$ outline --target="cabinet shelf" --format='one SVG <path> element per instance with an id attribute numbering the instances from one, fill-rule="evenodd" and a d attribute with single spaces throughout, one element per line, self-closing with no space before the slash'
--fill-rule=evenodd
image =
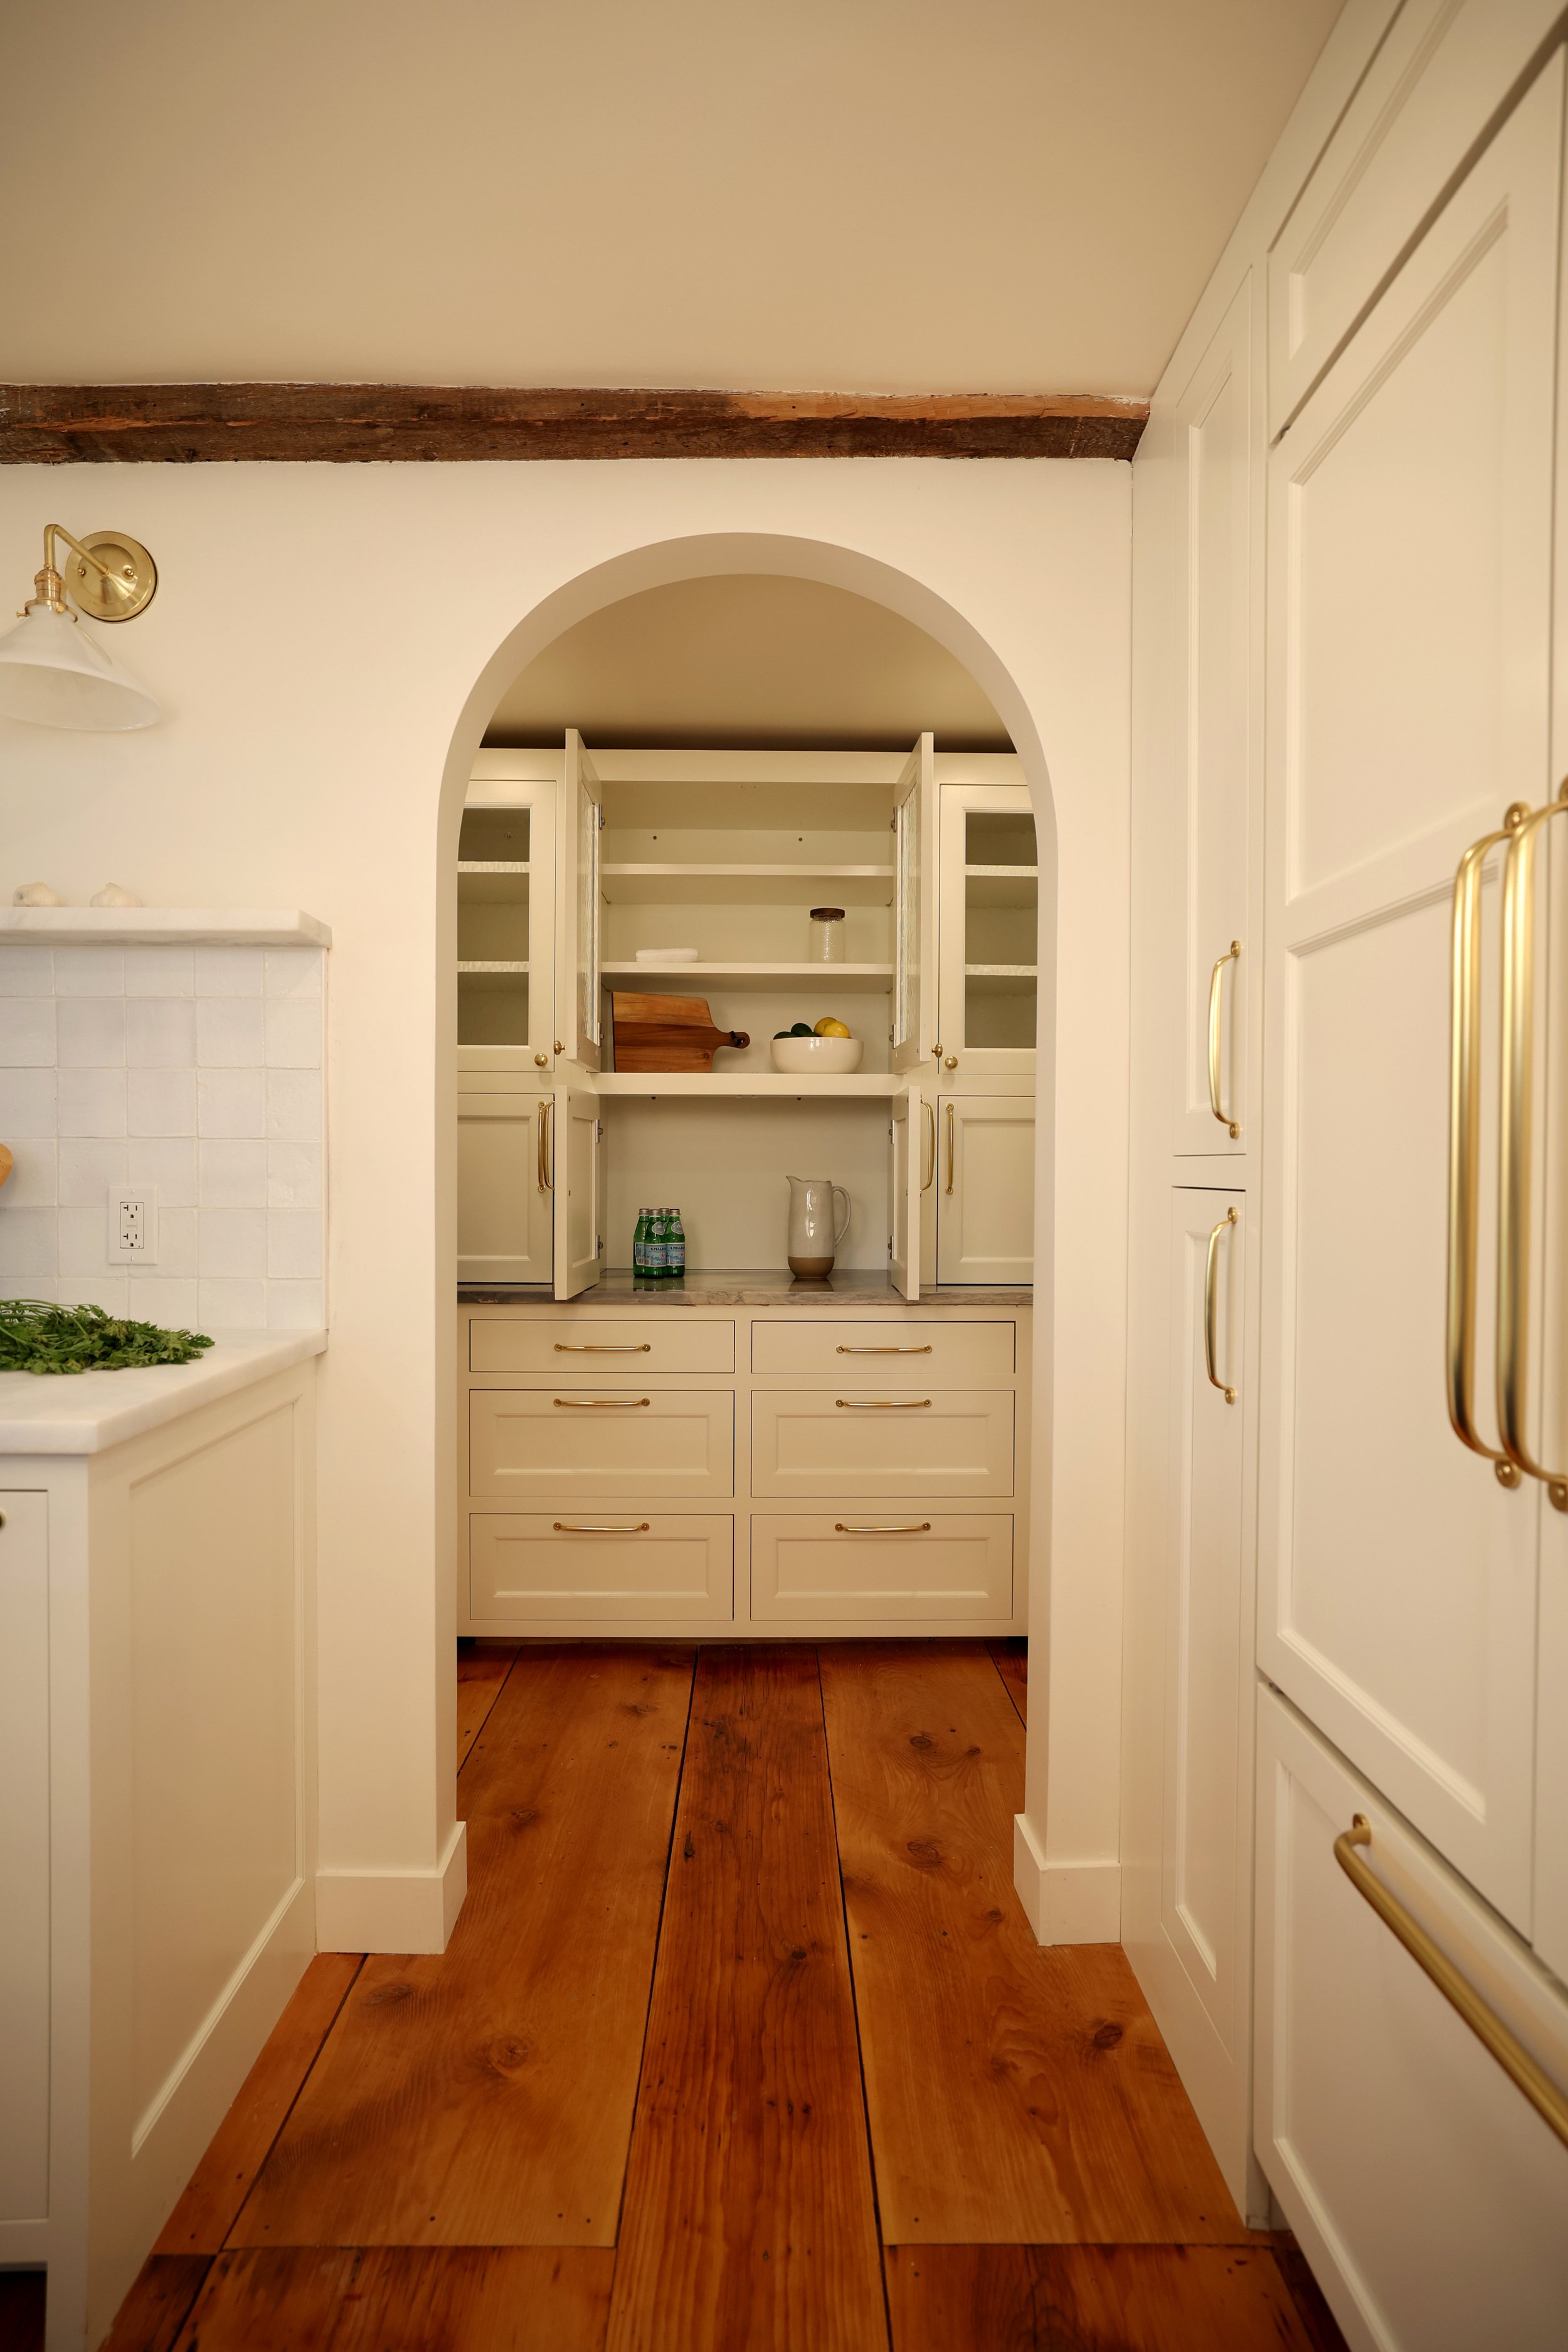
<path id="1" fill-rule="evenodd" d="M 1034 964 L 1013 964 L 965 963 L 964 970 L 966 978 L 1036 980 L 1037 976 L 1037 966 Z"/>
<path id="2" fill-rule="evenodd" d="M 594 1081 L 594 1091 L 603 1096 L 674 1096 L 731 1098 L 855 1097 L 889 1099 L 908 1087 L 909 1077 L 896 1073 L 860 1072 L 852 1074 L 804 1076 L 764 1071 L 711 1073 L 602 1073 Z"/>
<path id="3" fill-rule="evenodd" d="M 889 905 L 895 880 L 892 866 L 723 864 L 705 861 L 675 863 L 605 862 L 600 869 L 601 890 L 605 900 L 613 904 L 792 904 L 819 895 L 818 886 L 829 886 L 834 898 L 847 905 Z"/>
<path id="4" fill-rule="evenodd" d="M 734 989 L 774 992 L 781 987 L 820 987 L 830 992 L 866 992 L 884 993 L 891 989 L 894 969 L 890 963 L 744 962 L 716 961 L 658 966 L 625 960 L 603 963 L 601 973 L 605 980 L 645 979 L 658 982 L 666 989 L 686 978 Z"/>
<path id="5" fill-rule="evenodd" d="M 530 968 L 528 961 L 497 960 L 459 960 L 457 968 L 459 979 L 503 978 L 508 980 L 528 975 Z"/>
<path id="6" fill-rule="evenodd" d="M 458 897 L 460 905 L 509 904 L 526 906 L 530 899 L 531 866 L 527 863 L 499 861 L 458 861 Z"/>

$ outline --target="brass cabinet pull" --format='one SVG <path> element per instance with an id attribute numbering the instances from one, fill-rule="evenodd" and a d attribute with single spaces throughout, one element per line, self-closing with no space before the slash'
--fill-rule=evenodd
<path id="1" fill-rule="evenodd" d="M 836 1399 L 836 1405 L 841 1409 L 864 1410 L 910 1410 L 929 1408 L 933 1401 L 929 1397 L 922 1400 L 854 1400 Z"/>
<path id="2" fill-rule="evenodd" d="M 947 1156 L 947 1177 L 945 1191 L 949 1196 L 954 1192 L 955 1147 L 955 1108 L 951 1100 L 946 1107 Z"/>
<path id="3" fill-rule="evenodd" d="M 637 1409 L 649 1406 L 652 1400 L 646 1396 L 637 1400 L 607 1399 L 567 1399 L 557 1397 L 552 1400 L 555 1406 L 570 1409 Z"/>
<path id="4" fill-rule="evenodd" d="M 553 1190 L 553 1098 L 540 1098 L 538 1102 L 536 1170 L 537 1188 L 541 1193 Z M 547 1137 L 549 1148 L 547 1160 Z"/>
<path id="5" fill-rule="evenodd" d="M 628 1536 L 650 1531 L 650 1523 L 643 1522 L 632 1527 L 626 1527 L 591 1523 L 563 1523 L 556 1520 L 553 1524 L 553 1531 L 588 1534 Z"/>
<path id="6" fill-rule="evenodd" d="M 1236 1391 L 1218 1377 L 1216 1369 L 1215 1278 L 1217 1251 L 1220 1239 L 1238 1220 L 1238 1212 L 1232 1206 L 1214 1226 L 1208 1235 L 1204 1289 L 1204 1333 L 1205 1367 L 1209 1383 L 1222 1393 L 1227 1404 L 1236 1402 Z"/>
<path id="7" fill-rule="evenodd" d="M 886 1535 L 896 1536 L 927 1532 L 931 1530 L 931 1522 L 922 1522 L 918 1524 L 892 1528 L 835 1523 L 835 1531 L 850 1535 Z"/>
<path id="8" fill-rule="evenodd" d="M 1356 1851 L 1371 1845 L 1373 1832 L 1366 1816 L 1356 1813 L 1351 1829 L 1334 1839 L 1333 1856 L 1356 1888 L 1500 2065 L 1559 2138 L 1568 2145 L 1568 2099 L 1494 2011 Z"/>
<path id="9" fill-rule="evenodd" d="M 1522 819 L 1513 831 L 1505 864 L 1503 889 L 1502 1037 L 1500 1118 L 1501 1139 L 1499 1181 L 1498 1410 L 1502 1449 L 1519 1469 L 1543 1482 L 1554 1508 L 1568 1513 L 1568 1475 L 1542 1467 L 1531 1452 L 1527 1428 L 1534 1068 L 1534 861 L 1538 837 L 1552 816 L 1568 812 L 1568 783 L 1555 801 Z"/>
<path id="10" fill-rule="evenodd" d="M 1526 803 L 1516 803 L 1507 811 L 1502 828 L 1485 835 L 1465 852 L 1457 869 L 1453 896 L 1450 967 L 1450 1048 L 1447 1300 L 1446 1329 L 1448 1412 L 1454 1432 L 1467 1447 L 1493 1463 L 1497 1478 L 1505 1487 L 1518 1488 L 1522 1481 L 1519 1465 L 1482 1439 L 1475 1425 L 1473 1395 L 1479 1182 L 1481 1021 L 1481 888 L 1486 858 L 1494 846 L 1509 840 L 1529 813 Z"/>
<path id="11" fill-rule="evenodd" d="M 594 1352 L 615 1353 L 651 1352 L 651 1343 L 553 1343 L 554 1352 Z"/>
<path id="12" fill-rule="evenodd" d="M 838 1345 L 835 1351 L 843 1355 L 918 1355 L 933 1352 L 931 1342 L 914 1346 L 885 1345 Z"/>
<path id="13" fill-rule="evenodd" d="M 1241 941 L 1233 940 L 1227 951 L 1215 960 L 1212 970 L 1209 993 L 1207 1035 L 1208 1076 L 1211 1113 L 1226 1128 L 1233 1139 L 1240 1136 L 1239 1123 L 1232 1119 L 1222 1105 L 1221 1042 L 1222 976 L 1226 965 L 1240 957 Z"/>
<path id="14" fill-rule="evenodd" d="M 928 1101 L 922 1100 L 922 1129 L 929 1119 L 929 1172 L 923 1175 L 921 1187 L 921 1192 L 931 1188 L 935 1177 L 938 1148 L 937 1138 L 937 1121 L 935 1107 Z"/>

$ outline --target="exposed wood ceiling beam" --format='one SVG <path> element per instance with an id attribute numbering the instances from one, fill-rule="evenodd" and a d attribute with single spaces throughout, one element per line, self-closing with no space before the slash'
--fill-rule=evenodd
<path id="1" fill-rule="evenodd" d="M 265 383 L 132 385 L 13 385 L 0 387 L 0 464 L 426 461 L 865 457 L 1131 458 L 1147 418 L 1147 404 L 1101 395 L 973 394 L 886 395 L 728 394 L 710 392 Z"/>

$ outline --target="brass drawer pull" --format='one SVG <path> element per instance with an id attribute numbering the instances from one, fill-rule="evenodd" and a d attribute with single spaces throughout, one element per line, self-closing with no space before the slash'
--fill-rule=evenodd
<path id="1" fill-rule="evenodd" d="M 840 1409 L 863 1410 L 912 1410 L 929 1408 L 933 1401 L 929 1397 L 922 1400 L 847 1400 L 841 1398 L 836 1399 L 836 1405 Z"/>
<path id="2" fill-rule="evenodd" d="M 643 1522 L 632 1527 L 627 1527 L 583 1523 L 564 1523 L 557 1521 L 553 1523 L 553 1531 L 599 1535 L 616 1535 L 628 1536 L 650 1531 L 650 1523 Z"/>
<path id="3" fill-rule="evenodd" d="M 849 1525 L 845 1523 L 835 1523 L 835 1532 L 868 1536 L 880 1535 L 901 1536 L 931 1531 L 931 1522 L 923 1522 L 914 1525 L 893 1528 Z"/>
<path id="4" fill-rule="evenodd" d="M 1236 1402 L 1236 1391 L 1219 1377 L 1216 1367 L 1216 1331 L 1215 1276 L 1217 1249 L 1222 1236 L 1238 1222 L 1238 1212 L 1232 1206 L 1212 1229 L 1208 1238 L 1204 1286 L 1204 1337 L 1205 1370 L 1209 1383 L 1222 1393 L 1227 1404 Z"/>
<path id="5" fill-rule="evenodd" d="M 1334 1839 L 1333 1856 L 1363 1896 L 1447 2000 L 1559 2138 L 1568 2145 L 1568 2099 L 1467 1979 L 1355 1850 L 1372 1844 L 1373 1832 L 1366 1816 L 1356 1813 L 1351 1829 Z"/>
<path id="6" fill-rule="evenodd" d="M 646 1396 L 637 1400 L 600 1399 L 586 1400 L 554 1398 L 554 1406 L 571 1409 L 635 1409 L 650 1406 L 651 1400 Z"/>
<path id="7" fill-rule="evenodd" d="M 651 1343 L 553 1343 L 554 1352 L 589 1352 L 619 1353 L 651 1352 Z"/>
<path id="8" fill-rule="evenodd" d="M 917 1346 L 879 1345 L 839 1345 L 835 1351 L 842 1355 L 920 1355 L 932 1352 L 932 1343 L 926 1343 Z"/>

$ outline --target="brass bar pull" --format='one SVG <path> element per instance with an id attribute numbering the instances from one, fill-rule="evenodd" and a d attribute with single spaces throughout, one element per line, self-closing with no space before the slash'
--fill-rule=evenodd
<path id="1" fill-rule="evenodd" d="M 890 1528 L 835 1523 L 835 1532 L 855 1535 L 890 1535 L 894 1536 L 930 1532 L 931 1528 L 931 1521 L 912 1525 Z"/>
<path id="2" fill-rule="evenodd" d="M 955 1111 L 953 1103 L 950 1101 L 946 1107 L 947 1158 L 947 1176 L 945 1191 L 949 1196 L 954 1192 L 955 1151 Z"/>
<path id="3" fill-rule="evenodd" d="M 589 1534 L 628 1536 L 650 1531 L 650 1523 L 643 1522 L 632 1527 L 626 1527 L 590 1523 L 563 1523 L 556 1520 L 553 1524 L 553 1531 Z"/>
<path id="4" fill-rule="evenodd" d="M 937 1119 L 935 1107 L 928 1101 L 922 1101 L 922 1130 L 929 1120 L 929 1171 L 923 1175 L 921 1189 L 922 1192 L 931 1188 L 935 1177 L 938 1150 L 937 1134 Z"/>
<path id="5" fill-rule="evenodd" d="M 1220 1239 L 1238 1220 L 1238 1212 L 1232 1206 L 1227 1211 L 1226 1216 L 1215 1224 L 1208 1236 L 1204 1288 L 1204 1331 L 1205 1367 L 1209 1383 L 1222 1393 L 1227 1404 L 1236 1402 L 1236 1391 L 1218 1377 L 1216 1367 L 1216 1318 L 1215 1280 L 1217 1251 Z"/>
<path id="6" fill-rule="evenodd" d="M 554 1352 L 588 1352 L 618 1353 L 651 1352 L 651 1343 L 553 1343 Z"/>
<path id="7" fill-rule="evenodd" d="M 1517 1488 L 1522 1484 L 1520 1467 L 1482 1438 L 1475 1426 L 1473 1393 L 1479 1186 L 1481 1022 L 1481 889 L 1486 858 L 1494 846 L 1509 840 L 1529 813 L 1526 803 L 1516 803 L 1507 811 L 1502 828 L 1481 836 L 1460 858 L 1454 884 L 1450 961 L 1450 1054 L 1446 1353 L 1449 1419 L 1456 1434 L 1468 1448 L 1493 1463 L 1497 1478 L 1505 1487 Z"/>
<path id="8" fill-rule="evenodd" d="M 933 1352 L 931 1342 L 915 1346 L 880 1345 L 838 1345 L 835 1352 L 845 1355 L 920 1355 Z"/>
<path id="9" fill-rule="evenodd" d="M 1543 1467 L 1531 1452 L 1528 1430 L 1534 1067 L 1534 929 L 1535 852 L 1541 834 L 1552 815 L 1568 813 L 1567 783 L 1557 800 L 1524 817 L 1513 831 L 1504 868 L 1503 908 L 1502 1038 L 1500 1121 L 1501 1133 L 1499 1186 L 1498 1411 L 1502 1450 L 1519 1469 L 1543 1482 L 1553 1507 L 1568 1513 L 1568 1475 Z"/>
<path id="10" fill-rule="evenodd" d="M 1209 993 L 1207 1035 L 1208 1076 L 1211 1113 L 1226 1128 L 1233 1139 L 1240 1136 L 1239 1123 L 1231 1119 L 1222 1105 L 1222 1054 L 1221 1050 L 1222 975 L 1226 965 L 1239 958 L 1242 949 L 1240 940 L 1233 940 L 1227 951 L 1215 960 L 1212 970 Z"/>
<path id="11" fill-rule="evenodd" d="M 1351 1829 L 1334 1839 L 1334 1857 L 1356 1888 L 1500 2065 L 1557 2137 L 1568 2146 L 1568 2098 L 1488 2003 L 1363 1858 L 1358 1850 L 1371 1845 L 1373 1832 L 1366 1816 L 1356 1813 Z"/>
<path id="12" fill-rule="evenodd" d="M 647 1396 L 634 1400 L 610 1399 L 567 1399 L 557 1397 L 552 1400 L 555 1406 L 570 1409 L 637 1409 L 650 1406 L 651 1400 Z"/>
<path id="13" fill-rule="evenodd" d="M 553 1190 L 553 1098 L 540 1098 L 538 1104 L 536 1168 L 537 1189 L 542 1193 Z M 547 1139 L 549 1147 L 547 1159 Z"/>
<path id="14" fill-rule="evenodd" d="M 929 1408 L 933 1401 L 929 1397 L 922 1400 L 854 1400 L 836 1399 L 836 1405 L 840 1409 L 863 1410 L 913 1410 Z"/>

